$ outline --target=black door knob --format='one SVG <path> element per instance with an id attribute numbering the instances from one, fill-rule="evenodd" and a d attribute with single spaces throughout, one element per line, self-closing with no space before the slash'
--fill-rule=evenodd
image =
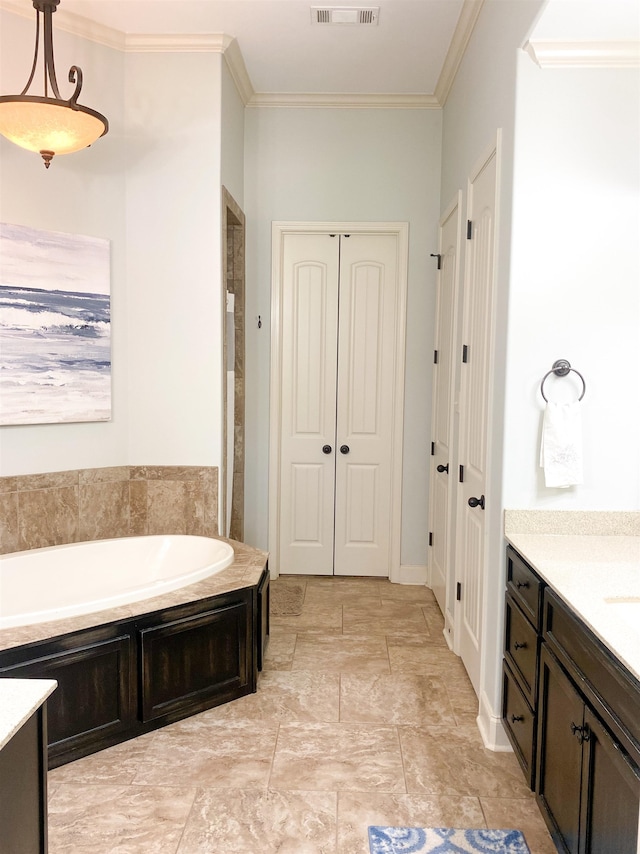
<path id="1" fill-rule="evenodd" d="M 350 451 L 349 445 L 344 444 L 340 446 L 340 452 L 343 454 L 348 454 Z"/>
<path id="2" fill-rule="evenodd" d="M 441 473 L 448 473 L 449 469 L 449 465 L 448 464 L 444 465 L 440 463 L 437 467 L 437 471 Z"/>
<path id="3" fill-rule="evenodd" d="M 325 444 L 322 449 L 322 452 L 325 454 L 329 454 L 332 452 L 332 448 L 330 445 L 326 444 Z"/>
<path id="4" fill-rule="evenodd" d="M 483 494 L 480 498 L 474 497 L 470 497 L 468 500 L 468 505 L 473 508 L 480 506 L 483 511 L 485 508 L 485 498 Z"/>

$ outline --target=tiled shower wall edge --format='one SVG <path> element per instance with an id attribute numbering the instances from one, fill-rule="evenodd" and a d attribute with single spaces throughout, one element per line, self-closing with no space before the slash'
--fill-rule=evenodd
<path id="1" fill-rule="evenodd" d="M 4 477 L 0 477 L 0 554 L 61 544 L 110 538 L 154 534 L 184 534 L 213 536 L 218 533 L 218 467 L 176 466 L 119 466 Z"/>

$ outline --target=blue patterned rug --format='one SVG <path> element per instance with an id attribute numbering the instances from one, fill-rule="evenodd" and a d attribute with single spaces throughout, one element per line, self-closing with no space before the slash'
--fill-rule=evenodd
<path id="1" fill-rule="evenodd" d="M 370 854 L 531 854 L 521 832 L 517 830 L 470 830 L 447 828 L 373 827 L 369 828 Z"/>

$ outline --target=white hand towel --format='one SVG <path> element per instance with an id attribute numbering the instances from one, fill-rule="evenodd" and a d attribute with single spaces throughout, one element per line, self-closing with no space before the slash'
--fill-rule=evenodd
<path id="1" fill-rule="evenodd" d="M 546 487 L 564 488 L 583 483 L 582 430 L 580 406 L 578 401 L 571 403 L 547 403 L 544 414 L 540 458 L 540 465 L 544 470 Z"/>

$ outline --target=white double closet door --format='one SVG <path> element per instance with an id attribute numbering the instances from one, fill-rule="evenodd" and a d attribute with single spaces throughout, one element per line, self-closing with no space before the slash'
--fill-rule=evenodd
<path id="1" fill-rule="evenodd" d="M 399 244 L 397 234 L 284 233 L 281 245 L 281 333 L 279 485 L 276 511 L 278 515 L 278 565 L 279 573 L 368 576 L 389 576 L 393 486 L 394 444 L 395 408 L 399 400 L 396 385 Z"/>

